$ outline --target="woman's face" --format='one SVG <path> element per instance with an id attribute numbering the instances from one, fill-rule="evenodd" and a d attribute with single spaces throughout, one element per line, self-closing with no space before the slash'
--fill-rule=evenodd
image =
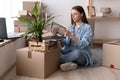
<path id="1" fill-rule="evenodd" d="M 71 15 L 74 22 L 78 22 L 81 21 L 83 14 L 82 14 L 76 10 L 74 9 L 71 10 Z"/>

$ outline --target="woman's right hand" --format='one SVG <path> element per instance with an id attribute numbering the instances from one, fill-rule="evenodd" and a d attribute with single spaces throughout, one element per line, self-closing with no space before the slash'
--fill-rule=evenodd
<path id="1" fill-rule="evenodd" d="M 58 32 L 56 28 L 52 28 L 51 31 L 51 32 L 53 35 L 57 35 L 57 31 Z"/>
<path id="2" fill-rule="evenodd" d="M 67 36 L 75 42 L 78 42 L 78 39 L 67 30 L 65 29 L 63 29 L 62 32 L 63 32 L 65 36 Z"/>

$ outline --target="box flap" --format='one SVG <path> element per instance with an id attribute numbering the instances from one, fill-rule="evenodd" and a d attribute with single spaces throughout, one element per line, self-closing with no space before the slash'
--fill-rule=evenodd
<path id="1" fill-rule="evenodd" d="M 107 44 L 119 45 L 120 45 L 120 41 L 110 41 L 112 42 L 107 42 Z"/>

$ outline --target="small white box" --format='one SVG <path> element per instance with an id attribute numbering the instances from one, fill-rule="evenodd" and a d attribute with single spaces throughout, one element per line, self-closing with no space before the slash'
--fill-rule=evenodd
<path id="1" fill-rule="evenodd" d="M 110 16 L 110 14 L 108 13 L 96 13 L 96 16 Z"/>
<path id="2" fill-rule="evenodd" d="M 103 16 L 102 13 L 96 13 L 96 16 Z"/>

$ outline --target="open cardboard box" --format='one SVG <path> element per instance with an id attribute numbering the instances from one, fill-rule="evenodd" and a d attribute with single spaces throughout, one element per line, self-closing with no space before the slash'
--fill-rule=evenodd
<path id="1" fill-rule="evenodd" d="M 28 56 L 28 47 L 20 49 L 19 48 L 16 52 L 16 73 L 17 75 L 32 76 L 30 77 L 44 78 L 48 77 L 50 75 L 55 72 L 59 69 L 60 60 L 60 56 L 59 52 L 60 52 L 58 47 L 53 49 L 53 48 L 47 51 L 43 52 L 32 52 L 31 57 L 30 56 L 29 54 Z"/>

